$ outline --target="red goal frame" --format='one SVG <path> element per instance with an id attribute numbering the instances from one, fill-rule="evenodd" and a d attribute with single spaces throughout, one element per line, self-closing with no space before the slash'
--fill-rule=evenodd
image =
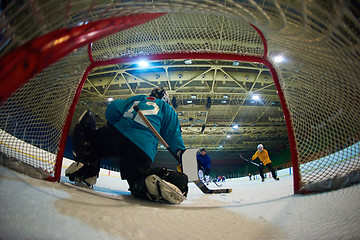
<path id="1" fill-rule="evenodd" d="M 88 52 L 90 63 L 83 75 L 80 84 L 78 85 L 62 131 L 56 159 L 54 176 L 49 178 L 50 181 L 60 181 L 62 162 L 66 140 L 71 123 L 72 118 L 84 84 L 91 70 L 97 67 L 135 61 L 141 57 L 126 57 L 102 61 L 94 61 L 91 50 L 91 43 L 100 39 L 124 30 L 148 22 L 167 13 L 148 13 L 146 14 L 136 14 L 99 20 L 69 29 L 65 28 L 54 31 L 33 40 L 23 45 L 3 56 L 0 60 L 1 69 L 0 70 L 0 103 L 5 102 L 8 97 L 37 74 L 53 63 L 64 57 L 78 48 L 88 45 Z M 188 59 L 210 59 L 227 60 L 245 62 L 261 63 L 268 67 L 273 78 L 279 97 L 282 107 L 286 123 L 291 153 L 293 171 L 294 189 L 294 193 L 299 193 L 300 187 L 300 177 L 298 159 L 293 127 L 290 113 L 279 79 L 276 69 L 268 59 L 268 48 L 265 36 L 257 27 L 251 24 L 251 25 L 257 32 L 262 40 L 264 52 L 261 57 L 232 54 L 208 53 L 170 53 L 151 55 L 146 56 L 147 60 Z"/>

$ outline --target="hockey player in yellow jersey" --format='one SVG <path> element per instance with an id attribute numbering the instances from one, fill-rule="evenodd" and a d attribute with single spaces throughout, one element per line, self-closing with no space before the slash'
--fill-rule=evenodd
<path id="1" fill-rule="evenodd" d="M 271 161 L 268 154 L 267 150 L 265 150 L 262 144 L 258 144 L 257 149 L 258 149 L 252 157 L 252 161 L 258 158 L 260 159 L 259 172 L 262 179 L 262 183 L 265 180 L 263 172 L 265 165 L 271 172 L 273 177 L 277 182 L 279 179 L 277 176 L 275 171 L 272 166 Z"/>

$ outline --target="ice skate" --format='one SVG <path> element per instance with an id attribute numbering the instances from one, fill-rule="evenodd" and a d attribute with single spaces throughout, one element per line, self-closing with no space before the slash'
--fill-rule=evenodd
<path id="1" fill-rule="evenodd" d="M 85 163 L 73 162 L 65 172 L 65 176 L 69 177 L 69 180 L 73 182 L 78 185 L 79 183 L 83 183 L 90 187 L 94 185 L 96 183 L 98 175 L 97 173 L 98 173 L 97 169 L 91 166 L 87 165 L 83 164 Z"/>
<path id="2" fill-rule="evenodd" d="M 205 181 L 206 185 L 209 185 L 210 181 L 210 176 L 209 175 L 205 175 Z"/>
<path id="3" fill-rule="evenodd" d="M 94 186 L 95 182 L 96 183 L 97 178 L 95 175 L 94 177 L 86 178 L 88 179 L 83 179 L 75 178 L 74 185 L 77 186 L 85 188 L 90 189 L 92 190 Z"/>
<path id="4" fill-rule="evenodd" d="M 174 185 L 164 180 L 157 176 L 157 175 L 154 174 L 149 176 L 145 179 L 145 182 L 148 192 L 153 200 L 158 201 L 166 200 L 168 202 L 174 204 L 179 204 L 185 200 L 185 196 L 181 193 L 180 189 Z"/>

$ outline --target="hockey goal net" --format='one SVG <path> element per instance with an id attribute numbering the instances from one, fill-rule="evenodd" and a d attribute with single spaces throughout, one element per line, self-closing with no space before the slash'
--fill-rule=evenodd
<path id="1" fill-rule="evenodd" d="M 95 66 L 132 61 L 139 57 L 146 56 L 151 59 L 184 59 L 191 58 L 236 60 L 263 63 L 270 68 L 279 94 L 287 124 L 294 172 L 294 192 L 322 190 L 322 183 L 350 175 L 356 175 L 360 168 L 360 96 L 359 67 L 360 40 L 359 7 L 355 1 L 340 3 L 336 1 L 317 2 L 283 1 L 247 1 L 240 3 L 229 1 L 158 1 L 154 2 L 140 1 L 93 1 L 52 0 L 48 1 L 1 1 L 0 60 L 1 64 L 0 97 L 0 152 L 47 171 L 53 180 L 59 181 L 65 141 L 76 103 L 87 76 Z M 280 62 L 272 59 L 276 56 L 282 56 L 284 60 Z"/>

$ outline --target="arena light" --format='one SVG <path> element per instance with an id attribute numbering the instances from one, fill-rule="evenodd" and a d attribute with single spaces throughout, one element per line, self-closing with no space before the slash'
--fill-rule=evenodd
<path id="1" fill-rule="evenodd" d="M 114 100 L 114 98 L 112 97 L 110 97 L 106 99 L 110 102 Z"/>
<path id="2" fill-rule="evenodd" d="M 284 56 L 280 55 L 277 55 L 273 57 L 273 59 L 276 63 L 280 63 L 284 61 L 285 60 Z"/>
<path id="3" fill-rule="evenodd" d="M 88 24 L 88 21 L 83 21 L 81 22 L 80 22 L 76 25 L 79 26 Z"/>
<path id="4" fill-rule="evenodd" d="M 149 62 L 144 60 L 142 60 L 138 62 L 138 65 L 141 67 L 148 67 L 149 66 Z"/>
<path id="5" fill-rule="evenodd" d="M 260 100 L 260 96 L 258 95 L 253 95 L 252 98 L 253 100 L 258 101 Z"/>
<path id="6" fill-rule="evenodd" d="M 220 145 L 219 148 L 223 148 L 223 145 Z"/>
<path id="7" fill-rule="evenodd" d="M 192 64 L 192 60 L 190 59 L 186 59 L 185 61 L 184 59 L 184 63 L 188 65 Z"/>
<path id="8" fill-rule="evenodd" d="M 227 135 L 227 138 L 231 138 L 231 136 L 229 135 Z"/>
<path id="9" fill-rule="evenodd" d="M 234 129 L 238 129 L 239 125 L 237 124 L 235 124 L 231 127 Z"/>

